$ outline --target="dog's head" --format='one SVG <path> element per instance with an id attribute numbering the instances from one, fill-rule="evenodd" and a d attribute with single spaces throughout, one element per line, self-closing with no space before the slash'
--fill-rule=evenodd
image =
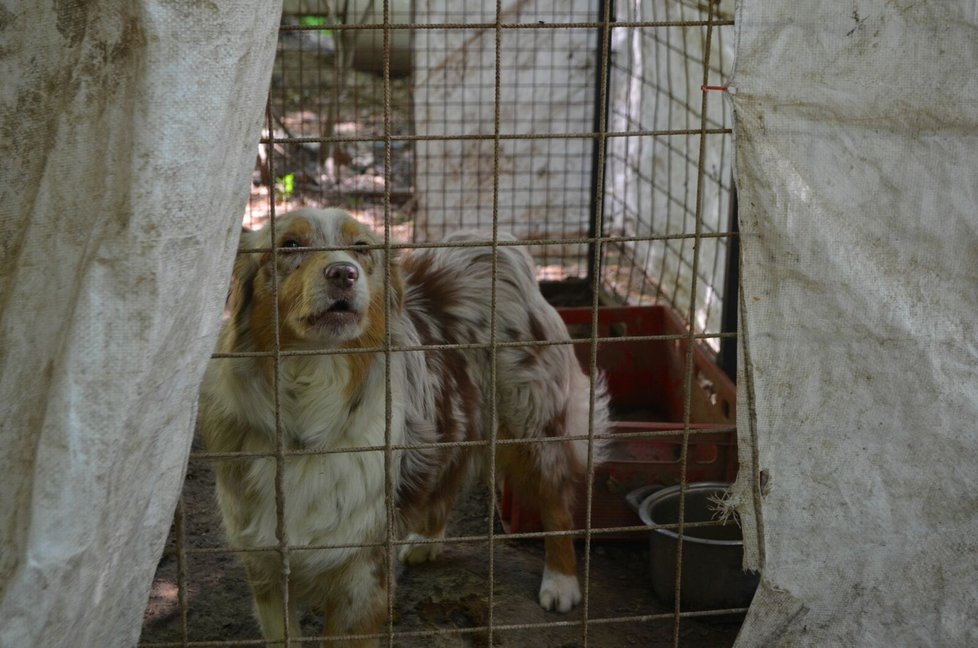
<path id="1" fill-rule="evenodd" d="M 229 302 L 231 346 L 238 349 L 272 350 L 275 344 L 276 305 L 280 349 L 303 349 L 380 346 L 384 338 L 385 324 L 384 294 L 385 260 L 384 250 L 375 248 L 379 241 L 376 235 L 353 217 L 338 209 L 319 210 L 306 208 L 291 212 L 277 219 L 273 241 L 270 227 L 242 234 Z M 399 307 L 401 284 L 396 268 L 392 267 L 389 293 L 393 309 Z M 243 252 L 250 249 L 269 249 L 263 252 Z"/>

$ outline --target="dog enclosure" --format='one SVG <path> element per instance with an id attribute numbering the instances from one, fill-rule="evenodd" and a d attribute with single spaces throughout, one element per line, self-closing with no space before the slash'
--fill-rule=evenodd
<path id="1" fill-rule="evenodd" d="M 542 280 L 598 278 L 598 285 L 617 303 L 640 304 L 665 301 L 688 317 L 693 282 L 697 287 L 694 321 L 697 333 L 720 332 L 731 223 L 731 112 L 719 86 L 733 68 L 732 3 L 683 0 L 602 4 L 594 0 L 516 2 L 500 7 L 499 30 L 492 4 L 464 5 L 450 1 L 390 3 L 388 84 L 384 83 L 383 3 L 298 0 L 286 6 L 269 103 L 270 113 L 245 224 L 260 225 L 268 217 L 268 187 L 278 188 L 279 212 L 298 206 L 340 206 L 379 224 L 389 203 L 391 234 L 397 242 L 435 241 L 458 229 L 506 230 L 525 240 L 539 262 Z M 594 239 L 600 219 L 600 267 L 594 269 Z M 692 269 L 694 240 L 699 250 L 695 283 Z M 269 149 L 275 149 L 274 172 L 265 163 Z M 710 336 L 706 342 L 718 349 L 719 338 Z M 704 51 L 709 23 L 710 51 Z"/>
<path id="2" fill-rule="evenodd" d="M 267 110 L 243 226 L 261 228 L 271 217 L 301 206 L 343 207 L 377 230 L 392 253 L 433 244 L 456 229 L 478 229 L 491 247 L 501 232 L 512 232 L 535 258 L 543 291 L 568 322 L 580 361 L 590 374 L 608 373 L 617 421 L 614 436 L 622 451 L 605 466 L 593 466 L 579 493 L 577 543 L 583 602 L 567 616 L 541 611 L 535 597 L 542 560 L 542 535 L 530 502 L 516 502 L 504 484 L 476 489 L 456 510 L 443 556 L 431 565 L 410 567 L 399 573 L 382 646 L 725 646 L 733 643 L 747 603 L 687 605 L 683 572 L 697 570 L 687 562 L 667 575 L 676 586 L 669 596 L 651 588 L 647 528 L 624 498 L 640 486 L 679 486 L 677 518 L 659 525 L 673 533 L 681 557 L 685 538 L 722 521 L 685 518 L 686 489 L 696 481 L 731 481 L 737 472 L 732 348 L 736 337 L 736 203 L 732 183 L 731 117 L 723 83 L 732 71 L 733 1 L 520 0 L 493 4 L 446 0 L 395 2 L 300 0 L 285 3 Z M 262 645 L 242 570 L 224 538 L 213 498 L 212 456 L 195 442 L 184 491 L 148 605 L 140 647 Z M 322 623 L 309 613 L 288 637 L 290 645 L 319 645 Z"/>
<path id="3" fill-rule="evenodd" d="M 0 471 L 0 646 L 259 645 L 237 556 L 229 553 L 210 499 L 213 458 L 192 446 L 195 398 L 214 345 L 249 179 L 258 155 L 267 154 L 258 172 L 253 216 L 294 203 L 299 177 L 282 159 L 296 151 L 274 119 L 261 135 L 281 17 L 281 2 L 7 2 L 1 10 L 0 195 L 4 262 L 0 267 Z M 737 648 L 784 646 L 978 646 L 978 585 L 976 491 L 978 397 L 974 313 L 978 311 L 978 192 L 976 6 L 974 0 L 858 0 L 852 3 L 740 0 L 736 4 L 736 72 L 704 95 L 710 109 L 721 95 L 734 105 L 741 279 L 738 314 L 738 478 L 731 490 L 743 530 L 745 564 L 763 568 L 763 577 L 735 643 Z M 705 620 L 659 602 L 644 578 L 645 550 L 604 541 L 600 487 L 611 479 L 591 481 L 591 537 L 580 533 L 587 608 L 560 617 L 542 613 L 531 596 L 539 575 L 539 539 L 488 526 L 491 491 L 457 517 L 456 537 L 443 562 L 405 571 L 383 643 L 566 645 L 670 645 L 678 622 L 681 644 L 724 645 Z M 692 44 L 709 32 L 709 7 L 643 2 L 589 10 L 573 24 L 525 2 L 479 13 L 458 7 L 436 29 L 489 39 L 494 71 L 497 41 L 518 33 L 608 35 L 608 71 L 623 55 L 621 36 L 639 32 L 651 48 L 657 35 L 684 34 Z M 413 156 L 397 188 L 393 154 L 418 155 L 414 56 L 398 56 L 412 74 L 372 86 L 393 105 L 376 149 L 384 161 L 382 189 L 392 200 L 360 200 L 398 240 L 413 241 L 421 204 Z M 645 343 L 676 344 L 665 318 L 636 319 L 630 310 L 605 327 L 600 310 L 598 354 L 624 348 L 638 328 Z M 504 192 L 504 146 L 515 146 L 493 92 L 488 145 L 472 136 L 465 148 L 489 147 L 490 205 L 516 200 Z M 348 26 L 330 27 L 320 5 L 290 6 L 282 39 L 320 33 L 323 50 L 339 33 L 365 32 L 362 7 Z M 328 146 L 351 135 L 371 113 L 305 136 L 315 160 L 308 171 L 351 164 Z M 605 141 L 599 198 L 613 186 L 614 102 L 609 91 L 605 122 L 580 139 Z M 589 368 L 593 314 L 587 306 L 574 324 Z M 724 4 L 713 15 L 712 43 L 732 43 Z M 408 89 L 413 116 L 395 134 L 398 89 Z M 374 35 L 411 38 L 437 27 L 409 22 Z M 683 143 L 685 135 L 632 133 L 642 146 Z M 600 199 L 597 232 L 610 233 L 615 211 Z M 333 59 L 325 52 L 322 64 L 301 67 L 303 79 L 329 74 Z M 548 242 L 536 256 L 555 267 L 564 250 Z M 657 61 L 686 62 L 674 37 Z M 567 245 L 613 248 L 615 240 L 586 236 Z M 308 644 L 317 628 L 308 621 L 289 643 Z M 506 524 L 531 524 L 523 508 L 510 506 Z M 717 453 L 687 449 L 686 469 Z M 542 136 L 536 145 L 566 147 L 575 138 Z M 694 394 L 723 396 L 693 375 Z M 187 486 L 170 542 L 166 538 L 183 485 Z M 310 119 L 321 110 L 313 93 L 305 97 Z M 692 419 L 688 445 L 707 434 Z M 685 78 L 694 94 L 701 83 L 694 66 Z M 643 56 L 643 78 L 657 69 Z M 415 11 L 408 20 L 442 20 Z M 323 110 L 337 93 L 323 91 Z M 633 634 L 608 638 L 612 627 Z"/>

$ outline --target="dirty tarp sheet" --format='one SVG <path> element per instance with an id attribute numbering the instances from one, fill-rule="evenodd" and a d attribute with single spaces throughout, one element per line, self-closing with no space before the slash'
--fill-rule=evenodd
<path id="1" fill-rule="evenodd" d="M 978 4 L 972 0 L 826 3 L 744 0 L 739 5 L 737 69 L 733 79 L 743 255 L 741 416 L 742 462 L 766 472 L 767 486 L 756 515 L 745 516 L 749 562 L 764 565 L 763 583 L 736 645 L 740 648 L 784 646 L 978 646 L 978 412 L 978 180 Z"/>
<path id="2" fill-rule="evenodd" d="M 135 645 L 149 587 L 179 492 L 191 438 L 197 385 L 213 343 L 247 190 L 274 53 L 279 3 L 256 0 L 198 3 L 142 0 L 134 2 L 0 2 L 0 236 L 3 262 L 0 266 L 0 475 L 0 646 L 121 647 Z"/>

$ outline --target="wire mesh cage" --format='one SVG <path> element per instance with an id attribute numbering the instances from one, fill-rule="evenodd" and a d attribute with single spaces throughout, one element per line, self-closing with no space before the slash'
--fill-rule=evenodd
<path id="1" fill-rule="evenodd" d="M 639 27 L 615 31 L 619 42 L 612 62 L 609 130 L 625 134 L 609 142 L 606 173 L 609 183 L 604 195 L 609 232 L 638 239 L 620 242 L 605 267 L 606 280 L 615 293 L 631 304 L 664 299 L 684 314 L 695 300 L 694 327 L 699 331 L 720 331 L 730 218 L 732 146 L 729 131 L 731 118 L 728 104 L 718 99 L 707 102 L 709 88 L 717 89 L 732 71 L 731 35 L 723 27 L 706 32 L 709 27 L 666 26 L 650 29 Z M 709 6 L 696 2 L 620 3 L 620 21 L 678 22 L 702 20 Z M 717 20 L 732 20 L 731 8 L 722 2 L 716 9 Z M 661 137 L 637 134 L 672 132 L 678 135 Z M 695 285 L 698 293 L 694 299 L 690 289 Z M 694 260 L 694 242 L 699 256 Z M 704 135 L 690 138 L 693 131 Z"/>
<path id="2" fill-rule="evenodd" d="M 229 453 L 195 445 L 180 505 L 147 608 L 141 646 L 263 645 L 241 559 L 246 554 L 278 556 L 280 577 L 272 584 L 288 599 L 304 555 L 324 548 L 285 537 L 286 467 L 293 458 L 340 452 L 384 458 L 387 537 L 364 539 L 362 546 L 382 551 L 387 558 L 385 619 L 374 631 L 333 629 L 315 608 L 285 623 L 281 645 L 501 646 L 719 646 L 733 644 L 745 601 L 688 602 L 689 576 L 705 569 L 682 559 L 685 538 L 722 523 L 685 517 L 693 482 L 730 481 L 736 472 L 734 386 L 716 364 L 715 352 L 736 334 L 722 314 L 734 301 L 725 289 L 732 244 L 731 120 L 722 85 L 732 70 L 732 2 L 568 0 L 527 0 L 473 4 L 458 0 L 372 1 L 287 0 L 244 228 L 273 230 L 271 242 L 243 251 L 238 258 L 269 253 L 275 264 L 291 257 L 274 236 L 276 216 L 301 207 L 341 207 L 376 233 L 376 243 L 356 241 L 378 253 L 387 296 L 398 290 L 392 267 L 400 254 L 480 244 L 492 260 L 491 311 L 484 335 L 470 342 L 397 344 L 389 327 L 371 348 L 291 350 L 276 336 L 272 350 L 219 352 L 214 362 L 264 354 L 270 360 L 276 439 L 263 450 L 241 448 Z M 506 377 L 497 375 L 498 358 L 510 350 L 571 343 L 535 335 L 529 343 L 506 340 L 498 318 L 496 270 L 509 247 L 529 251 L 544 294 L 559 310 L 589 381 L 586 467 L 575 487 L 576 520 L 560 532 L 546 526 L 533 502 L 505 480 L 484 479 L 456 504 L 442 558 L 432 566 L 399 568 L 396 556 L 408 541 L 393 534 L 396 486 L 391 467 L 400 448 L 392 439 L 391 373 L 387 374 L 386 435 L 379 445 L 335 451 L 291 445 L 280 417 L 290 358 L 350 354 L 362 356 L 425 352 L 430 365 L 470 347 L 489 354 L 486 399 L 493 401 Z M 250 549 L 229 546 L 215 502 L 213 470 L 245 461 L 274 463 L 278 538 Z M 664 594 L 650 585 L 648 529 L 624 496 L 673 484 L 679 489 L 677 519 L 653 521 L 674 536 L 667 578 L 676 588 Z M 541 610 L 537 597 L 545 541 L 576 538 L 581 604 L 567 615 Z M 452 442 L 485 458 L 492 476 L 510 440 L 492 433 L 486 439 Z M 604 435 L 595 424 L 602 373 L 609 387 L 614 422 Z M 329 253 L 331 246 L 298 241 L 299 248 Z M 593 453 L 602 440 L 611 448 L 600 464 Z M 468 239 L 441 240 L 460 230 L 473 230 Z M 556 439 L 513 442 L 515 449 Z M 489 410 L 493 430 L 500 415 L 494 404 Z"/>
<path id="3" fill-rule="evenodd" d="M 269 120 L 264 129 L 254 176 L 254 185 L 244 221 L 246 227 L 262 227 L 270 213 L 270 190 L 275 190 L 280 212 L 301 205 L 335 206 L 350 209 L 360 217 L 379 223 L 385 198 L 390 200 L 396 224 L 410 222 L 413 213 L 414 179 L 412 127 L 411 32 L 406 29 L 390 29 L 389 84 L 384 84 L 383 15 L 381 3 L 363 2 L 330 3 L 325 0 L 305 0 L 285 3 L 279 45 L 269 95 Z M 388 179 L 384 167 L 385 115 L 389 116 L 392 154 L 392 165 Z M 395 3 L 389 18 L 405 26 L 410 18 L 410 3 Z"/>

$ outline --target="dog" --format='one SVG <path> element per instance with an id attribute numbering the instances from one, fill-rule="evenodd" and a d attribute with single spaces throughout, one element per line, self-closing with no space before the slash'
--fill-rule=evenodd
<path id="1" fill-rule="evenodd" d="M 477 234 L 456 234 L 445 241 L 462 247 L 428 248 L 389 260 L 373 231 L 341 210 L 304 208 L 277 218 L 275 241 L 269 227 L 241 235 L 240 250 L 269 249 L 238 255 L 217 352 L 244 355 L 211 359 L 201 389 L 199 428 L 210 452 L 250 453 L 248 457 L 216 462 L 217 495 L 230 545 L 241 553 L 265 641 L 282 641 L 287 614 L 291 637 L 299 633 L 298 605 L 309 606 L 325 612 L 324 635 L 376 635 L 330 642 L 329 646 L 373 646 L 386 623 L 389 576 L 385 541 L 392 532 L 404 564 L 435 559 L 453 503 L 469 482 L 488 476 L 489 440 L 552 440 L 544 443 L 499 443 L 495 452 L 496 479 L 504 478 L 524 500 L 538 503 L 545 531 L 572 530 L 573 490 L 586 471 L 589 439 L 562 439 L 606 434 L 609 426 L 608 399 L 602 379 L 596 376 L 594 407 L 591 412 L 591 386 L 569 344 L 531 344 L 569 341 L 565 324 L 539 292 L 530 255 L 517 245 L 496 248 L 495 350 L 490 352 L 493 252 Z M 567 612 L 581 600 L 571 536 L 545 537 L 545 561 L 538 600 L 545 609 Z M 283 601 L 281 554 L 273 549 L 279 544 L 276 487 L 282 488 L 282 526 L 289 546 L 288 611 Z M 283 474 L 276 485 L 278 434 L 284 435 Z M 601 462 L 602 444 L 592 438 L 591 463 Z"/>

